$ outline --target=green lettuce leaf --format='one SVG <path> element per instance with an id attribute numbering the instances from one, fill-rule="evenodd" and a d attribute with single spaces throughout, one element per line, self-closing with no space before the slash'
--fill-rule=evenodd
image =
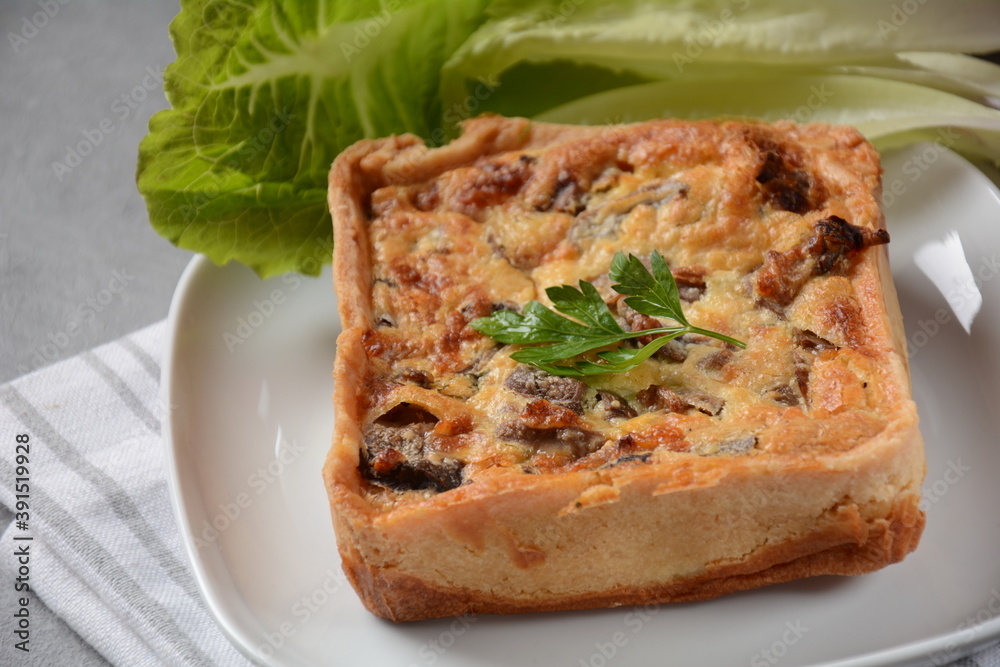
<path id="1" fill-rule="evenodd" d="M 178 58 L 165 72 L 165 89 L 172 108 L 155 114 L 139 150 L 137 184 L 147 203 L 151 223 L 159 233 L 181 247 L 202 252 L 218 264 L 237 259 L 265 276 L 291 270 L 314 275 L 330 260 L 332 233 L 326 202 L 328 168 L 338 153 L 358 139 L 407 132 L 443 141 L 445 125 L 439 93 L 441 65 L 486 17 L 484 0 L 450 2 L 407 0 L 337 2 L 333 0 L 184 0 L 170 30 Z"/>
<path id="2" fill-rule="evenodd" d="M 919 140 L 935 140 L 974 159 L 1000 162 L 1000 67 L 956 53 L 1000 50 L 1000 4 L 984 5 L 976 0 L 961 0 L 945 5 L 856 0 L 803 3 L 793 0 L 687 0 L 683 2 L 654 2 L 644 0 L 497 0 L 489 9 L 494 18 L 479 28 L 445 64 L 442 89 L 446 105 L 469 92 L 472 74 L 497 81 L 497 91 L 482 107 L 507 113 L 519 107 L 507 100 L 525 99 L 520 108 L 542 121 L 593 124 L 622 123 L 662 117 L 791 119 L 856 125 L 880 150 Z M 588 77 L 574 87 L 575 99 L 559 96 L 559 86 L 540 87 L 526 71 L 548 71 L 556 82 L 588 68 Z"/>
<path id="3" fill-rule="evenodd" d="M 698 75 L 698 70 L 725 64 L 762 65 L 871 63 L 903 51 L 980 53 L 1000 49 L 1000 3 L 985 3 L 980 0 L 954 0 L 948 3 L 907 3 L 883 0 L 827 0 L 804 3 L 799 0 L 689 0 L 683 1 L 617 0 L 505 0 L 490 7 L 495 18 L 481 27 L 446 63 L 443 89 L 446 103 L 466 96 L 467 80 L 479 77 L 496 79 L 518 63 L 560 61 L 593 65 L 655 79 Z"/>
<path id="4" fill-rule="evenodd" d="M 137 179 L 154 229 L 177 245 L 203 253 L 216 262 L 240 261 L 265 276 L 290 270 L 315 275 L 330 258 L 333 240 L 326 200 L 328 167 L 339 152 L 361 138 L 413 132 L 434 146 L 454 136 L 460 121 L 487 111 L 571 123 L 618 123 L 666 116 L 686 118 L 747 117 L 853 124 L 883 149 L 915 141 L 934 140 L 982 162 L 1000 162 L 1000 68 L 958 53 L 1000 50 L 1000 3 L 958 0 L 946 4 L 868 0 L 496 0 L 181 0 L 181 11 L 170 27 L 178 58 L 165 72 L 165 88 L 171 108 L 155 115 L 140 146 Z"/>
<path id="5" fill-rule="evenodd" d="M 881 150 L 916 140 L 933 140 L 969 155 L 997 161 L 1000 157 L 1000 111 L 949 93 L 924 86 L 861 75 L 803 75 L 799 76 L 752 76 L 671 80 L 622 88 L 586 97 L 538 115 L 536 119 L 551 122 L 589 124 L 624 123 L 663 117 L 695 119 L 729 117 L 761 118 L 767 120 L 791 119 L 801 122 L 818 121 L 855 126 Z"/>

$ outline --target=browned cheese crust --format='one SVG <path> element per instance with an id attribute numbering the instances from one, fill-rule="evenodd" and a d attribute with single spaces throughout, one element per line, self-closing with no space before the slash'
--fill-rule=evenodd
<path id="1" fill-rule="evenodd" d="M 902 322 L 888 266 L 880 202 L 881 170 L 875 150 L 852 128 L 817 124 L 659 121 L 612 127 L 561 126 L 487 116 L 465 123 L 461 138 L 432 150 L 410 135 L 358 142 L 336 159 L 329 179 L 335 238 L 335 285 L 342 324 L 335 369 L 336 434 L 324 471 L 343 567 L 369 610 L 398 622 L 466 613 L 506 613 L 694 600 L 807 576 L 866 573 L 900 560 L 916 546 L 925 519 L 917 504 L 926 463 L 910 391 Z M 611 289 L 608 266 L 619 249 L 644 259 L 659 250 L 675 275 L 689 321 L 747 342 L 745 351 L 697 335 L 677 339 L 632 372 L 578 380 L 551 376 L 511 360 L 512 350 L 473 330 L 468 323 L 501 309 L 518 310 L 532 298 L 548 305 L 545 287 L 591 281 L 624 327 L 638 330 L 661 324 L 628 308 Z"/>

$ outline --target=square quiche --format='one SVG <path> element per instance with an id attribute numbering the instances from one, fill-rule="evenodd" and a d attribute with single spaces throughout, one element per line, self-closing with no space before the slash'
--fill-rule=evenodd
<path id="1" fill-rule="evenodd" d="M 343 567 L 368 610 L 398 622 L 470 613 L 510 613 L 697 600 L 802 577 L 867 573 L 901 560 L 916 547 L 925 521 L 918 502 L 926 464 L 910 388 L 902 322 L 888 265 L 878 155 L 854 128 L 815 124 L 664 120 L 608 127 L 563 126 L 488 115 L 465 123 L 460 138 L 432 149 L 410 134 L 360 142 L 339 155 L 330 174 L 329 200 L 335 233 L 334 278 L 342 326 L 335 365 L 335 434 L 324 472 Z M 626 332 L 670 324 L 632 310 L 611 287 L 609 264 L 619 250 L 645 260 L 656 250 L 667 260 L 690 323 L 744 341 L 745 349 L 700 335 L 682 335 L 630 372 L 578 378 L 555 376 L 510 358 L 519 346 L 500 344 L 469 325 L 500 310 L 520 311 L 531 299 L 547 304 L 546 287 L 590 281 Z"/>

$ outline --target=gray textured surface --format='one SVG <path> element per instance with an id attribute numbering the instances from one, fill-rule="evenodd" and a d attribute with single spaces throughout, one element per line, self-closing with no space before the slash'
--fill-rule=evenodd
<path id="1" fill-rule="evenodd" d="M 0 5 L 0 254 L 0 383 L 123 335 L 167 316 L 170 297 L 190 254 L 177 249 L 154 233 L 134 184 L 136 149 L 152 113 L 166 105 L 158 75 L 174 57 L 166 29 L 177 9 L 176 2 L 65 0 L 47 3 L 53 16 L 40 17 L 39 0 L 4 0 Z M 108 664 L 38 600 L 32 598 L 32 651 L 18 664 L 86 667 Z M 101 141 L 68 173 L 57 174 L 53 162 L 66 163 L 67 147 L 96 137 Z M 0 598 L 0 637 L 5 641 L 13 635 L 9 588 L 5 583 Z M 0 571 L 0 582 L 12 581 L 9 573 Z M 6 527 L 10 516 L 0 516 L 0 527 Z M 28 37 L 26 42 L 11 39 L 10 34 Z"/>
<path id="2" fill-rule="evenodd" d="M 0 381 L 8 380 L 166 317 L 173 288 L 190 254 L 176 249 L 153 232 L 134 182 L 136 148 L 151 114 L 166 105 L 159 77 L 163 67 L 174 59 L 166 28 L 177 10 L 176 3 L 161 1 L 52 2 L 59 10 L 42 22 L 38 0 L 5 0 L 0 5 L 0 119 L 0 328 Z M 52 165 L 67 162 L 67 149 L 100 137 L 99 143 L 68 173 Z M 13 44 L 9 33 L 30 35 L 24 20 L 43 24 L 25 43 Z"/>

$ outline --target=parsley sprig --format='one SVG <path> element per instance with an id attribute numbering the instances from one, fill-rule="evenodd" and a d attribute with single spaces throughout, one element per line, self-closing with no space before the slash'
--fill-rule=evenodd
<path id="1" fill-rule="evenodd" d="M 651 257 L 652 273 L 634 256 L 618 252 L 613 259 L 610 270 L 613 290 L 626 296 L 625 303 L 641 314 L 672 319 L 679 325 L 629 332 L 622 329 L 593 285 L 581 279 L 578 288 L 567 285 L 547 288 L 546 293 L 558 313 L 534 300 L 525 305 L 523 314 L 501 310 L 489 317 L 479 318 L 470 323 L 471 327 L 501 343 L 519 345 L 536 345 L 519 350 L 511 355 L 514 360 L 535 366 L 554 375 L 579 377 L 629 371 L 639 365 L 667 343 L 680 335 L 694 333 L 716 338 L 745 349 L 745 343 L 728 336 L 691 325 L 683 314 L 678 289 L 664 258 L 655 250 Z M 655 334 L 663 334 L 640 348 L 622 347 L 621 342 Z M 594 353 L 590 358 L 577 358 L 586 353 L 612 345 L 619 346 Z"/>

